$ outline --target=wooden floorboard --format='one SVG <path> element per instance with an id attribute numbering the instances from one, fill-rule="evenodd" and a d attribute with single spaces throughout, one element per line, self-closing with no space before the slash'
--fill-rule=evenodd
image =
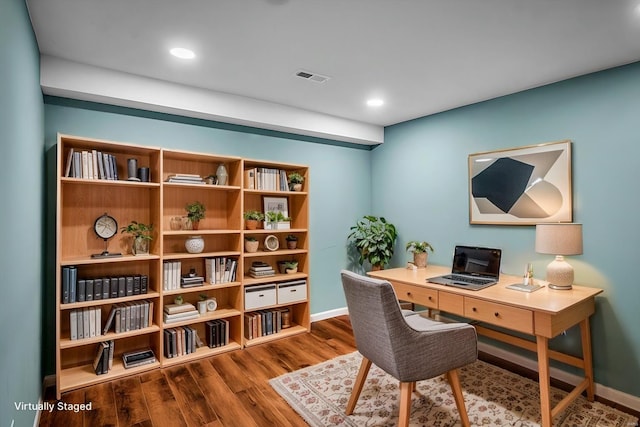
<path id="1" fill-rule="evenodd" d="M 39 427 L 85 427 L 103 426 L 126 427 L 273 427 L 303 427 L 307 424 L 269 385 L 269 379 L 355 351 L 355 343 L 348 317 L 340 316 L 311 324 L 311 333 L 298 335 L 168 368 L 156 370 L 139 375 L 100 384 L 64 394 L 61 401 L 69 403 L 92 403 L 92 412 L 56 411 L 41 413 Z M 480 359 L 537 381 L 537 373 L 481 352 Z M 603 403 L 639 417 L 638 412 L 598 398 Z M 56 404 L 54 389 L 45 390 L 45 400 Z M 553 385 L 561 389 L 567 389 L 568 385 L 553 381 Z"/>

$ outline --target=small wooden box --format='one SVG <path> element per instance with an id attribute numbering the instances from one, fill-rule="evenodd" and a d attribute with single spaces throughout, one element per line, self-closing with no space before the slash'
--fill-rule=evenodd
<path id="1" fill-rule="evenodd" d="M 276 284 L 267 284 L 265 285 L 251 286 L 245 288 L 245 310 L 252 310 L 275 305 L 276 303 Z"/>

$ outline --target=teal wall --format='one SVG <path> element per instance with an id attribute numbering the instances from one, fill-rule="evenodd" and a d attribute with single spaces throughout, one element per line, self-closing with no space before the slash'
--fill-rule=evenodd
<path id="1" fill-rule="evenodd" d="M 370 152 L 367 147 L 224 124 L 128 109 L 47 97 L 45 101 L 45 141 L 49 155 L 49 169 L 47 174 L 50 184 L 55 182 L 55 146 L 57 132 L 67 134 L 176 149 L 310 165 L 309 187 L 310 195 L 311 313 L 318 313 L 345 306 L 338 270 L 348 266 L 349 262 L 345 254 L 346 238 L 350 226 L 361 216 L 369 212 L 371 205 L 370 180 Z M 55 187 L 51 184 L 47 200 L 50 221 L 54 221 Z M 49 289 L 54 287 L 55 269 L 52 264 L 48 269 Z M 48 357 L 43 362 L 48 373 L 55 370 L 53 357 Z M 48 247 L 52 257 L 55 252 L 53 232 L 48 235 Z M 54 315 L 51 310 L 49 334 L 54 334 Z M 46 345 L 51 351 L 47 354 L 54 354 L 54 342 L 51 338 Z M 49 306 L 53 307 L 55 295 L 49 291 Z"/>
<path id="2" fill-rule="evenodd" d="M 637 269 L 640 258 L 640 229 L 637 220 L 640 203 L 636 186 L 640 180 L 640 134 L 637 127 L 640 114 L 640 62 L 395 125 L 385 129 L 385 143 L 372 151 L 373 210 L 398 226 L 399 237 L 393 265 L 400 266 L 410 258 L 402 249 L 408 240 L 428 240 L 435 248 L 429 262 L 450 265 L 453 245 L 462 243 L 502 247 L 504 252 L 503 272 L 520 275 L 526 262 L 532 261 L 538 277 L 542 278 L 550 257 L 534 253 L 534 226 L 469 225 L 467 156 L 472 153 L 567 139 L 573 140 L 573 177 L 574 221 L 584 224 L 584 254 L 569 259 L 576 270 L 576 282 L 583 285 L 604 288 L 591 323 L 594 352 L 595 378 L 598 383 L 640 397 L 640 333 L 638 315 L 640 288 L 637 278 Z M 579 354 L 579 335 L 575 329 L 553 340 L 552 346 Z"/>
<path id="3" fill-rule="evenodd" d="M 34 411 L 17 411 L 13 402 L 38 403 L 42 382 L 41 368 L 42 276 L 43 250 L 40 243 L 43 236 L 43 179 L 43 102 L 39 82 L 39 54 L 24 1 L 14 0 L 3 0 L 0 4 L 0 193 L 2 200 L 0 207 L 0 246 L 2 250 L 0 264 L 3 307 L 0 314 L 0 424 L 10 426 L 13 419 L 16 426 L 32 425 L 36 414 Z"/>

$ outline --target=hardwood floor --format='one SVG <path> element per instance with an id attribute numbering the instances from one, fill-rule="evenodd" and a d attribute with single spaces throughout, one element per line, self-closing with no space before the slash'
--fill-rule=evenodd
<path id="1" fill-rule="evenodd" d="M 99 426 L 138 427 L 168 427 L 191 426 L 224 427 L 234 426 L 243 427 L 302 427 L 308 425 L 268 384 L 268 379 L 354 351 L 355 345 L 348 317 L 343 316 L 313 323 L 311 333 L 282 339 L 266 344 L 227 353 L 186 364 L 113 381 L 63 394 L 62 401 L 66 403 L 92 403 L 92 411 L 55 411 L 41 413 L 39 427 L 91 427 Z M 480 358 L 535 380 L 538 374 L 481 353 Z M 48 389 L 44 399 L 55 404 L 55 390 Z M 624 408 L 617 408 L 637 416 L 638 414 Z"/>

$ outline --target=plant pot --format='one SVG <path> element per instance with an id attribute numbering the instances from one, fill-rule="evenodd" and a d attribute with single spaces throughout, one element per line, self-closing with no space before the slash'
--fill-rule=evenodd
<path id="1" fill-rule="evenodd" d="M 290 229 L 290 222 L 288 221 L 281 221 L 276 223 L 276 228 L 274 228 L 280 230 L 285 229 Z"/>
<path id="2" fill-rule="evenodd" d="M 297 247 L 297 241 L 287 240 L 287 248 L 291 250 L 296 249 Z"/>
<path id="3" fill-rule="evenodd" d="M 414 265 L 419 268 L 425 268 L 427 264 L 427 260 L 428 254 L 429 253 L 425 252 L 420 253 L 414 252 L 413 257 L 414 261 Z"/>
<path id="4" fill-rule="evenodd" d="M 133 255 L 148 255 L 149 253 L 149 240 L 141 237 L 136 237 L 133 242 L 132 251 Z"/>
<path id="5" fill-rule="evenodd" d="M 259 246 L 259 242 L 257 240 L 253 241 L 245 240 L 245 252 L 249 253 L 253 253 L 257 252 Z"/>
<path id="6" fill-rule="evenodd" d="M 300 183 L 296 183 L 298 184 L 292 184 L 292 186 L 291 186 L 293 191 L 298 192 L 302 191 L 302 184 Z"/>
<path id="7" fill-rule="evenodd" d="M 253 220 L 247 219 L 249 220 L 245 220 L 245 225 L 246 229 L 250 230 L 254 230 L 258 228 L 258 220 Z"/>
<path id="8" fill-rule="evenodd" d="M 293 274 L 297 273 L 298 269 L 298 267 L 294 267 L 296 268 L 289 268 L 285 270 L 286 274 Z"/>
<path id="9" fill-rule="evenodd" d="M 188 253 L 201 253 L 204 249 L 205 244 L 202 236 L 189 236 L 185 242 L 185 247 Z"/>
<path id="10" fill-rule="evenodd" d="M 372 265 L 372 271 L 379 271 L 384 269 L 384 265 L 376 264 L 377 265 Z"/>
<path id="11" fill-rule="evenodd" d="M 194 230 L 198 230 L 199 228 L 199 222 L 201 221 L 197 220 L 191 220 L 192 228 Z"/>

